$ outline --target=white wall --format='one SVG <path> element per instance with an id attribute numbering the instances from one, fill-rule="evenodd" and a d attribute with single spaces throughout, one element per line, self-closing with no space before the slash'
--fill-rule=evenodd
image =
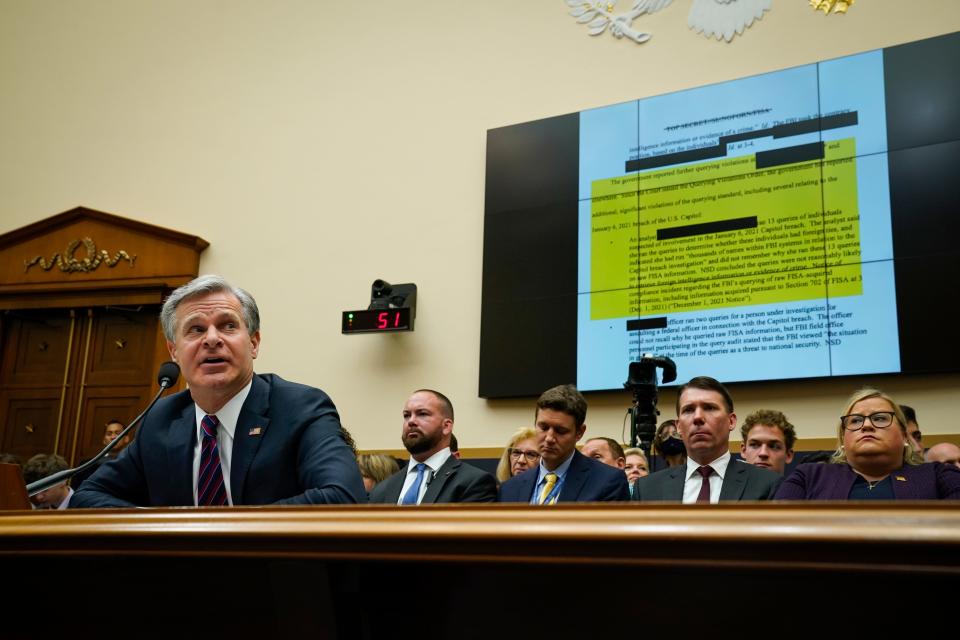
<path id="1" fill-rule="evenodd" d="M 690 0 L 683 0 L 637 23 L 655 34 L 644 46 L 605 35 L 592 39 L 567 13 L 563 0 L 407 2 L 111 0 L 0 0 L 0 233 L 81 205 L 200 235 L 211 243 L 200 271 L 220 273 L 255 293 L 264 317 L 262 354 L 257 367 L 326 389 L 362 448 L 398 448 L 400 408 L 410 389 L 435 386 L 450 395 L 457 409 L 457 434 L 464 447 L 499 447 L 512 430 L 532 420 L 532 400 L 487 401 L 477 398 L 485 136 L 487 129 L 844 55 L 960 29 L 960 2 L 876 0 L 858 2 L 846 16 L 822 16 L 801 0 L 775 0 L 773 10 L 730 45 L 706 39 L 685 27 Z M 782 408 L 806 437 L 830 437 L 844 398 L 860 381 L 844 380 L 733 386 L 740 416 L 760 406 Z M 407 335 L 344 337 L 339 332 L 339 311 L 366 306 L 370 283 L 376 278 L 419 284 L 417 330 Z M 951 421 L 959 376 L 880 378 L 876 383 L 918 409 L 924 433 L 959 433 Z M 590 395 L 589 433 L 617 436 L 628 398 L 622 393 Z M 667 413 L 675 397 L 665 390 L 661 402 Z"/>

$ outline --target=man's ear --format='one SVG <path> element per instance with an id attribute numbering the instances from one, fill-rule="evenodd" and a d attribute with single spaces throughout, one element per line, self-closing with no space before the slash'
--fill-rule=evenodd
<path id="1" fill-rule="evenodd" d="M 166 345 L 171 358 L 175 362 L 179 362 L 177 358 L 176 351 L 176 342 L 166 341 Z"/>
<path id="2" fill-rule="evenodd" d="M 791 448 L 791 450 L 787 450 L 785 459 L 786 463 L 786 464 L 790 464 L 793 461 L 794 457 L 794 452 Z"/>
<path id="3" fill-rule="evenodd" d="M 586 422 L 578 427 L 577 426 L 576 434 L 577 436 L 576 441 L 580 442 L 580 440 L 584 435 L 586 431 Z"/>
<path id="4" fill-rule="evenodd" d="M 260 334 L 259 330 L 250 336 L 252 347 L 251 354 L 253 359 L 257 359 L 260 340 Z"/>

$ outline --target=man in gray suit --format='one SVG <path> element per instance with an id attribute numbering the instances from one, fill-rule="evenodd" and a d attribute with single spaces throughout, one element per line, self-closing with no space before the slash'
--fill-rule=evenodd
<path id="1" fill-rule="evenodd" d="M 781 476 L 768 470 L 732 459 L 729 449 L 729 437 L 737 423 L 730 394 L 721 383 L 711 377 L 695 377 L 679 389 L 677 404 L 677 427 L 688 454 L 686 465 L 672 467 L 639 479 L 634 486 L 633 499 L 641 501 L 666 501 L 688 503 L 716 503 L 720 501 L 761 500 L 771 499 L 782 480 Z"/>
<path id="2" fill-rule="evenodd" d="M 453 408 L 449 398 L 437 391 L 424 389 L 415 392 L 405 403 L 403 411 L 402 442 L 412 457 L 408 465 L 376 486 L 370 496 L 370 502 L 403 505 L 412 505 L 436 503 L 493 502 L 497 495 L 496 482 L 493 475 L 462 461 L 451 453 L 450 444 L 453 426 Z"/>

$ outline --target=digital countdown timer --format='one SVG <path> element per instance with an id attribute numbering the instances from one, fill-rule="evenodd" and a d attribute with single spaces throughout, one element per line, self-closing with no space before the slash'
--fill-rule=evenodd
<path id="1" fill-rule="evenodd" d="M 413 316 L 411 308 L 394 308 L 390 309 L 373 309 L 342 312 L 342 334 L 363 333 L 381 333 L 413 330 Z"/>

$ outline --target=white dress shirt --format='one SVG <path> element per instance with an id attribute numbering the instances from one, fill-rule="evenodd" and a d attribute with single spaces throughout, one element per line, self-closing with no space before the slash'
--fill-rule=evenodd
<path id="1" fill-rule="evenodd" d="M 702 477 L 698 470 L 701 464 L 688 457 L 686 465 L 686 472 L 683 496 L 683 504 L 691 504 L 696 503 L 702 484 Z M 709 477 L 710 491 L 710 504 L 718 504 L 724 476 L 731 459 L 731 454 L 726 452 L 708 464 L 714 470 Z"/>
<path id="2" fill-rule="evenodd" d="M 217 432 L 217 442 L 228 505 L 233 505 L 230 481 L 230 474 L 234 436 L 240 412 L 245 401 L 252 387 L 252 378 L 249 383 L 214 414 L 220 423 Z M 196 429 L 196 441 L 193 460 L 193 497 L 196 506 L 198 498 L 197 484 L 202 444 L 202 430 L 201 421 L 208 414 L 195 403 Z"/>
<path id="3" fill-rule="evenodd" d="M 452 455 L 448 447 L 435 453 L 422 462 L 427 466 L 424 472 L 424 477 L 420 486 L 416 504 L 420 504 L 429 485 L 436 473 L 442 465 L 446 463 L 447 459 Z M 407 466 L 405 479 L 397 503 L 399 506 L 407 492 L 414 483 L 417 476 L 417 465 L 419 464 L 415 459 L 411 458 Z"/>

